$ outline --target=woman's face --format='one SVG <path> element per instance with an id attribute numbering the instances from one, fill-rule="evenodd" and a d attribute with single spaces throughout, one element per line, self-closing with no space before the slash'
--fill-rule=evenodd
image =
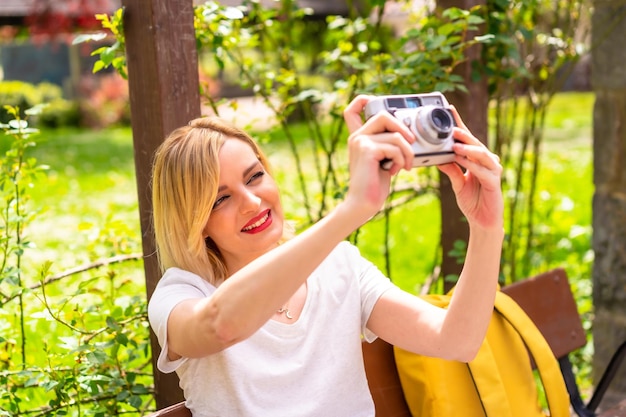
<path id="1" fill-rule="evenodd" d="M 220 173 L 219 186 L 213 210 L 205 228 L 205 236 L 212 239 L 224 257 L 229 273 L 233 273 L 257 257 L 277 246 L 283 234 L 283 215 L 278 188 L 273 178 L 268 174 L 250 146 L 244 141 L 237 139 L 227 139 L 219 152 Z"/>

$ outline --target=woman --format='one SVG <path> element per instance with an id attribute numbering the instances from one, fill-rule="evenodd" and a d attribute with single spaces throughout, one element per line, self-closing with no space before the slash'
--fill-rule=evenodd
<path id="1" fill-rule="evenodd" d="M 459 206 L 469 222 L 470 232 L 466 261 L 449 308 L 445 311 L 397 288 L 372 264 L 344 239 L 378 212 L 388 195 L 391 177 L 403 169 L 412 169 L 414 134 L 403 124 L 386 112 L 378 113 L 363 124 L 361 114 L 370 96 L 357 96 L 343 113 L 348 127 L 350 182 L 347 196 L 330 214 L 299 235 L 287 240 L 278 188 L 268 171 L 267 160 L 249 135 L 216 119 L 198 119 L 172 133 L 157 151 L 153 175 L 154 224 L 160 263 L 165 272 L 149 303 L 149 319 L 163 349 L 157 363 L 161 372 L 178 372 L 188 408 L 197 416 L 374 416 L 374 406 L 368 388 L 361 355 L 361 340 L 372 342 L 377 336 L 407 350 L 448 359 L 471 361 L 481 344 L 491 316 L 496 289 L 503 232 L 503 204 L 500 186 L 501 166 L 498 158 L 467 130 L 455 110 L 455 163 L 438 166 L 450 179 Z M 390 170 L 380 169 L 381 160 L 392 160 Z"/>

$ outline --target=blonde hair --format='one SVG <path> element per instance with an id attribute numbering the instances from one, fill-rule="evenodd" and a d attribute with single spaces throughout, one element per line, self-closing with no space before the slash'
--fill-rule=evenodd
<path id="1" fill-rule="evenodd" d="M 265 169 L 269 172 L 268 161 L 255 141 L 245 132 L 215 117 L 203 117 L 191 121 L 188 125 L 174 130 L 159 147 L 155 154 L 152 177 L 153 222 L 159 263 L 162 272 L 171 267 L 177 267 L 195 273 L 215 285 L 227 278 L 228 273 L 223 257 L 215 244 L 209 239 L 203 238 L 203 232 L 210 216 L 216 198 L 220 175 L 219 152 L 225 141 L 231 139 L 241 140 L 249 145 Z"/>

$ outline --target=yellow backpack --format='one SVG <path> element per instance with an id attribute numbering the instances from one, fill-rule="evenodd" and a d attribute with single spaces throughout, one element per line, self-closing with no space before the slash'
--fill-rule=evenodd
<path id="1" fill-rule="evenodd" d="M 538 329 L 517 303 L 505 294 L 498 291 L 495 302 L 495 307 L 486 337 L 475 359 L 468 363 L 446 360 L 419 355 L 394 347 L 396 362 L 403 391 L 412 415 L 418 417 L 546 417 L 541 406 L 529 355 L 531 354 L 540 376 L 551 417 L 570 417 L 569 398 L 558 363 L 549 346 Z M 444 308 L 449 304 L 449 295 L 429 295 L 424 297 L 427 301 Z"/>

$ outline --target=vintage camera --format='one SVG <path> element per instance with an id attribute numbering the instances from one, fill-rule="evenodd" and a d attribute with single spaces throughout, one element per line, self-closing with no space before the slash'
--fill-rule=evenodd
<path id="1" fill-rule="evenodd" d="M 412 145 L 414 153 L 413 167 L 437 165 L 451 162 L 455 159 L 452 147 L 454 140 L 452 134 L 454 123 L 454 117 L 449 109 L 449 105 L 444 95 L 438 92 L 419 94 L 379 96 L 369 101 L 365 107 L 364 112 L 366 120 L 382 111 L 387 111 L 400 120 L 414 133 L 417 139 Z M 380 165 L 385 169 L 389 169 L 391 161 L 384 161 Z"/>

